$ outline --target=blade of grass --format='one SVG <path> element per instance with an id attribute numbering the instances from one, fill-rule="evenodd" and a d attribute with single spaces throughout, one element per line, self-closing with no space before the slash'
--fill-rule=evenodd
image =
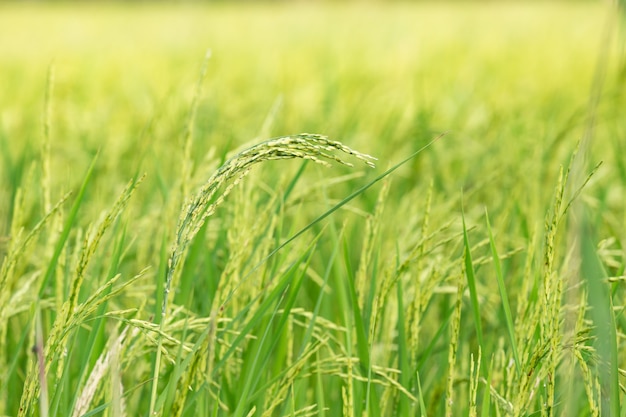
<path id="1" fill-rule="evenodd" d="M 455 382 L 457 378 L 456 373 L 458 372 L 457 363 L 458 350 L 460 339 L 460 332 L 462 313 L 462 300 L 464 291 L 463 278 L 463 272 L 461 272 L 456 279 L 457 283 L 457 290 L 453 318 L 450 331 L 450 341 L 448 349 L 447 366 L 448 374 L 445 395 L 445 413 L 446 417 L 452 417 L 453 415 L 454 393 Z"/>
<path id="2" fill-rule="evenodd" d="M 370 355 L 370 347 L 367 337 L 367 333 L 359 305 L 354 281 L 355 273 L 351 265 L 349 258 L 349 253 L 348 242 L 344 240 L 344 257 L 347 270 L 346 279 L 349 296 L 349 303 L 344 305 L 350 306 L 353 316 L 357 339 L 357 350 L 361 371 L 365 375 L 367 375 L 366 394 L 365 402 L 367 414 L 380 415 L 380 409 L 378 396 L 376 391 L 372 388 L 371 379 L 371 372 L 372 374 Z"/>
<path id="3" fill-rule="evenodd" d="M 160 311 L 160 307 L 163 301 L 164 295 L 165 277 L 166 277 L 168 249 L 167 244 L 168 238 L 165 232 L 162 237 L 159 249 L 159 264 L 156 276 L 155 291 L 154 300 L 155 298 L 154 309 L 154 318 L 155 323 L 160 324 L 161 318 Z"/>
<path id="4" fill-rule="evenodd" d="M 338 240 L 333 240 L 335 243 L 332 253 L 327 262 L 326 270 L 324 276 L 323 284 L 320 288 L 319 295 L 309 324 L 307 327 L 298 356 L 303 354 L 305 346 L 308 345 L 312 337 L 316 319 L 319 315 L 325 293 L 324 290 L 327 287 L 329 278 L 330 277 L 335 259 L 339 252 L 340 244 L 344 234 L 344 228 L 342 228 L 338 235 Z"/>
<path id="5" fill-rule="evenodd" d="M 286 201 L 295 188 L 296 185 L 299 180 L 304 172 L 305 169 L 308 164 L 309 160 L 303 160 L 298 170 L 285 189 L 282 195 L 282 200 L 283 206 Z M 281 209 L 279 205 L 277 208 L 277 213 Z"/>
<path id="6" fill-rule="evenodd" d="M 206 230 L 209 223 L 207 222 L 201 228 L 199 232 L 192 241 L 189 246 L 187 255 L 183 263 L 179 287 L 174 297 L 176 305 L 192 305 L 193 301 L 192 294 L 194 291 L 195 274 L 205 256 L 206 246 Z M 198 313 L 203 314 L 212 309 L 213 299 L 203 294 L 203 298 L 202 305 L 205 309 Z"/>
<path id="7" fill-rule="evenodd" d="M 347 241 L 344 240 L 344 261 L 347 271 L 346 277 L 350 306 L 352 310 L 357 339 L 357 348 L 359 359 L 364 371 L 370 371 L 370 359 L 368 343 L 363 321 L 358 303 L 358 299 L 353 279 L 354 277 L 354 272 L 349 257 L 349 250 Z"/>
<path id="8" fill-rule="evenodd" d="M 467 279 L 470 295 L 471 304 L 476 330 L 476 335 L 478 340 L 478 344 L 484 352 L 485 348 L 483 341 L 482 325 L 481 322 L 480 307 L 477 294 L 476 286 L 475 273 L 472 260 L 471 252 L 463 208 L 462 209 L 462 222 L 463 228 L 464 252 L 465 274 Z"/>
<path id="9" fill-rule="evenodd" d="M 295 278 L 286 291 L 289 291 L 283 310 L 277 323 L 273 330 L 274 334 L 276 335 L 273 339 L 273 343 L 263 352 L 263 356 L 258 363 L 265 364 L 269 362 L 273 353 L 281 340 L 280 335 L 287 323 L 293 307 L 294 306 L 308 268 L 312 259 L 312 256 L 315 250 L 315 245 L 306 253 L 302 255 L 301 260 L 307 259 L 302 263 L 298 262 L 297 265 L 304 265 L 304 266 L 298 275 L 294 269 Z M 258 385 L 260 379 L 256 378 L 254 382 L 254 386 Z M 261 341 L 261 347 L 262 347 L 265 339 Z M 281 303 L 277 303 L 277 310 L 280 304 Z M 273 321 L 273 319 L 276 314 L 271 316 Z M 271 324 L 271 322 L 269 322 L 268 329 Z M 256 392 L 254 396 L 259 395 Z M 254 361 L 258 361 L 256 357 Z M 252 373 L 251 377 L 255 377 Z"/>
<path id="10" fill-rule="evenodd" d="M 44 339 L 41 312 L 41 310 L 38 304 L 35 319 L 35 338 L 36 344 L 34 349 L 36 356 L 37 365 L 39 376 L 40 393 L 39 397 L 40 409 L 40 417 L 48 417 L 49 413 L 48 388 L 47 377 L 45 369 L 44 348 Z"/>
<path id="11" fill-rule="evenodd" d="M 605 282 L 607 275 L 596 253 L 594 233 L 589 219 L 586 216 L 582 223 L 581 240 L 581 248 L 582 272 L 587 281 L 589 292 L 589 302 L 591 309 L 591 314 L 597 337 L 597 353 L 600 359 L 599 378 L 602 390 L 609 393 L 608 399 L 602 396 L 602 410 L 608 410 L 610 417 L 620 417 L 620 394 L 618 365 L 619 361 L 618 352 L 617 332 L 612 300 Z M 603 363 L 608 369 L 607 373 L 603 368 Z"/>
<path id="12" fill-rule="evenodd" d="M 317 368 L 315 383 L 316 383 L 315 390 L 315 396 L 316 402 L 318 406 L 319 412 L 319 417 L 326 417 L 326 409 L 325 402 L 326 404 L 324 385 L 322 379 L 322 373 L 320 367 L 320 358 L 319 351 L 316 355 L 316 361 L 315 363 Z"/>
<path id="13" fill-rule="evenodd" d="M 513 321 L 506 287 L 502 273 L 501 265 L 494 239 L 486 206 L 485 208 L 485 213 L 491 251 L 495 269 L 496 271 L 496 277 L 501 297 L 509 338 L 511 345 L 517 372 L 521 374 L 521 365 L 517 348 L 517 344 L 515 338 L 515 329 Z"/>
<path id="14" fill-rule="evenodd" d="M 258 346 L 254 355 L 247 377 L 243 383 L 243 387 L 239 394 L 237 407 L 232 415 L 235 417 L 243 417 L 246 410 L 250 407 L 249 400 L 249 396 L 253 386 L 262 379 L 261 374 L 263 373 L 261 369 L 259 369 L 259 363 L 263 366 L 260 360 L 264 344 L 270 334 L 274 319 L 276 318 L 278 310 L 285 296 L 285 291 L 288 291 L 288 285 L 283 292 L 280 293 L 275 305 L 273 312 L 270 316 L 268 321 L 264 325 L 265 329 L 264 329 L 262 338 L 258 341 Z M 255 415 L 249 413 L 246 415 Z M 256 407 L 253 405 L 252 410 Z"/>
<path id="15" fill-rule="evenodd" d="M 491 393 L 490 389 L 491 385 L 493 370 L 493 358 L 490 362 L 490 366 L 488 372 L 484 390 L 483 393 L 481 412 L 481 417 L 490 417 L 490 405 Z"/>
<path id="16" fill-rule="evenodd" d="M 425 350 L 416 366 L 416 372 L 421 371 L 426 363 L 430 358 L 436 344 L 444 333 L 445 330 L 452 319 L 452 315 L 454 311 L 454 307 L 450 307 L 446 314 L 446 319 L 441 325 L 432 339 Z"/>
<path id="17" fill-rule="evenodd" d="M 426 408 L 423 396 L 420 379 L 419 372 L 418 370 L 416 373 L 416 377 L 418 392 L 419 403 L 420 409 L 420 416 L 423 417 L 427 417 Z"/>

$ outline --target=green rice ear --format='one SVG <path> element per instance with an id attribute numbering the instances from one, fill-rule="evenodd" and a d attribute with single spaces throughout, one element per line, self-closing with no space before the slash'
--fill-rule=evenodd
<path id="1" fill-rule="evenodd" d="M 330 166 L 329 160 L 348 166 L 354 166 L 332 152 L 337 151 L 351 156 L 363 162 L 368 166 L 373 167 L 375 158 L 369 155 L 361 153 L 346 146 L 340 142 L 331 140 L 324 135 L 303 133 L 295 135 L 279 137 L 268 140 L 243 150 L 229 159 L 219 168 L 190 200 L 183 211 L 177 225 L 175 242 L 171 250 L 167 271 L 164 303 L 162 314 L 165 314 L 167 296 L 175 276 L 180 257 L 203 225 L 207 217 L 213 214 L 215 210 L 232 190 L 248 173 L 252 166 L 263 161 L 283 159 L 306 159 L 326 166 Z M 226 185 L 221 194 L 213 201 L 215 194 L 224 185 Z"/>
<path id="2" fill-rule="evenodd" d="M 333 153 L 337 151 L 350 155 L 362 161 L 370 167 L 374 167 L 373 161 L 374 157 L 354 150 L 337 141 L 333 141 L 322 135 L 303 133 L 295 135 L 280 137 L 268 140 L 243 150 L 229 159 L 219 168 L 190 200 L 182 212 L 177 226 L 175 240 L 170 253 L 167 266 L 163 301 L 161 312 L 160 326 L 163 326 L 167 312 L 170 289 L 176 286 L 176 278 L 180 272 L 178 267 L 186 249 L 206 221 L 207 217 L 214 213 L 217 207 L 240 181 L 248 174 L 252 166 L 263 161 L 283 159 L 306 159 L 329 167 L 329 161 L 334 161 L 343 165 L 352 166 L 350 162 L 344 160 Z M 160 367 L 162 339 L 159 339 L 154 377 L 156 382 Z M 216 193 L 224 185 L 223 191 L 217 198 L 213 199 Z M 157 388 L 155 383 L 153 387 L 153 399 Z M 154 399 L 151 403 L 151 411 L 154 406 Z"/>

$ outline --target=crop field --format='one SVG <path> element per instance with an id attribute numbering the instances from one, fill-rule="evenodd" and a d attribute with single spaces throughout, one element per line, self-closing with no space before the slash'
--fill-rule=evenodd
<path id="1" fill-rule="evenodd" d="M 0 3 L 0 416 L 626 416 L 626 92 L 625 15 L 610 2 L 292 3 L 26 3 Z"/>

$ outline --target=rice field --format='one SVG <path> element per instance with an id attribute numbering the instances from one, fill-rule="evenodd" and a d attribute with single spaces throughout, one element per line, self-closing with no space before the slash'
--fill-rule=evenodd
<path id="1" fill-rule="evenodd" d="M 607 2 L 293 3 L 0 3 L 0 416 L 626 416 L 626 160 L 626 71 L 623 12 Z"/>

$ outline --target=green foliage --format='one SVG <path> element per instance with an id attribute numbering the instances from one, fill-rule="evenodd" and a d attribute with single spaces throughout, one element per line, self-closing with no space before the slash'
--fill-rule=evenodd
<path id="1" fill-rule="evenodd" d="M 626 187 L 623 54 L 618 41 L 620 19 L 606 18 L 608 4 L 470 4 L 248 5 L 155 4 L 39 5 L 15 3 L 2 6 L 0 59 L 0 415 L 21 416 L 371 416 L 510 415 L 625 416 L 626 333 Z"/>

